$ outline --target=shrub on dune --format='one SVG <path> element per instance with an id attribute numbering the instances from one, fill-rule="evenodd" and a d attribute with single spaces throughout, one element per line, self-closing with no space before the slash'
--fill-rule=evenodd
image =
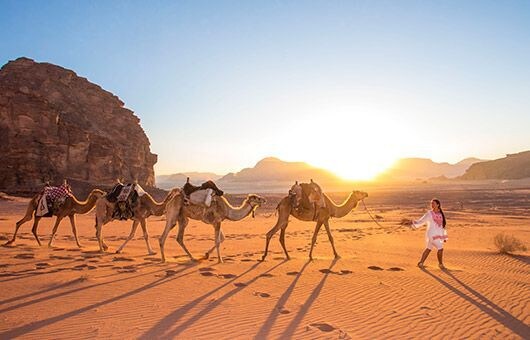
<path id="1" fill-rule="evenodd" d="M 498 233 L 494 238 L 494 243 L 500 253 L 509 254 L 518 251 L 526 251 L 527 249 L 523 242 L 512 235 L 507 235 L 503 233 Z"/>

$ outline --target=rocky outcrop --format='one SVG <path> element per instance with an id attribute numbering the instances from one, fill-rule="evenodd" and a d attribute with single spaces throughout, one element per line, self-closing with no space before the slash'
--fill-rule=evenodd
<path id="1" fill-rule="evenodd" d="M 454 178 L 463 175 L 465 172 L 472 164 L 483 161 L 476 158 L 467 158 L 455 164 L 446 163 L 446 162 L 441 163 L 433 162 L 432 160 L 423 158 L 403 158 L 395 162 L 392 166 L 377 177 L 378 181 L 399 181 L 403 182 L 430 179 L 442 180 L 450 178 Z"/>
<path id="2" fill-rule="evenodd" d="M 498 179 L 509 180 L 530 178 L 530 151 L 525 151 L 514 154 L 508 154 L 505 158 L 472 164 L 462 177 L 460 178 L 466 180 L 477 180 Z"/>
<path id="3" fill-rule="evenodd" d="M 0 191 L 17 192 L 37 190 L 47 181 L 57 183 L 66 178 L 76 183 L 85 183 L 93 185 L 110 185 L 119 178 L 126 181 L 138 180 L 140 184 L 147 186 L 155 186 L 154 167 L 158 157 L 150 152 L 150 143 L 137 118 L 118 97 L 81 77 L 74 72 L 49 63 L 39 63 L 27 58 L 20 58 L 4 65 L 0 70 Z"/>

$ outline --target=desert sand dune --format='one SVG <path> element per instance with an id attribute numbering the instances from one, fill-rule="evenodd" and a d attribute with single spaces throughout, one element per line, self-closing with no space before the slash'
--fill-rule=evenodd
<path id="1" fill-rule="evenodd" d="M 434 257 L 427 259 L 425 271 L 415 266 L 423 248 L 423 230 L 415 231 L 399 226 L 400 219 L 415 217 L 424 210 L 417 196 L 392 204 L 393 193 L 371 195 L 367 204 L 379 218 L 380 228 L 361 208 L 333 222 L 335 244 L 343 258 L 334 261 L 325 232 L 321 232 L 314 250 L 315 261 L 307 261 L 313 226 L 293 219 L 286 237 L 292 260 L 285 261 L 277 236 L 271 242 L 269 259 L 260 263 L 266 233 L 275 222 L 270 196 L 266 208 L 254 219 L 225 223 L 226 241 L 222 244 L 226 262 L 218 265 L 216 257 L 204 261 L 191 262 L 171 235 L 165 246 L 171 255 L 163 265 L 157 256 L 146 256 L 143 237 L 135 237 L 121 255 L 112 253 L 128 235 L 130 225 L 126 222 L 112 222 L 105 231 L 110 252 L 100 255 L 95 237 L 93 213 L 78 217 L 79 238 L 86 248 L 78 249 L 68 227 L 59 228 L 55 248 L 37 247 L 28 228 L 19 230 L 20 238 L 14 246 L 0 248 L 0 338 L 84 338 L 89 337 L 150 339 L 155 338 L 352 338 L 527 338 L 530 333 L 530 291 L 529 287 L 530 253 L 524 252 L 513 256 L 497 254 L 492 239 L 500 231 L 511 233 L 529 245 L 528 215 L 513 214 L 516 205 L 482 214 L 488 204 L 451 211 L 448 201 L 449 240 L 446 246 L 446 271 L 439 270 Z M 25 204 L 14 201 L 1 201 L 0 238 L 5 242 L 12 234 L 15 222 L 24 211 Z M 193 253 L 211 246 L 212 239 L 210 226 L 193 221 L 188 227 L 187 244 Z M 148 219 L 152 242 L 162 233 L 165 223 L 162 217 Z M 52 226 L 51 219 L 43 219 L 39 234 L 48 241 Z"/>

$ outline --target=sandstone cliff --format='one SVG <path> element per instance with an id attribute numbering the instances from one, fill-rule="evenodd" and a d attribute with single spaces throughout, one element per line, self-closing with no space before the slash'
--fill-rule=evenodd
<path id="1" fill-rule="evenodd" d="M 468 180 L 504 179 L 508 180 L 530 178 L 530 151 L 525 151 L 514 154 L 508 154 L 505 158 L 473 164 L 460 179 Z"/>
<path id="2" fill-rule="evenodd" d="M 74 72 L 49 63 L 39 63 L 27 58 L 20 58 L 4 65 L 0 70 L 0 191 L 19 192 L 38 190 L 47 180 L 57 184 L 66 178 L 76 183 L 83 183 L 94 186 L 111 184 L 118 178 L 128 181 L 137 180 L 141 185 L 154 186 L 155 180 L 153 167 L 158 157 L 150 152 L 150 143 L 133 112 L 124 107 L 124 103 L 111 93 L 79 76 Z"/>

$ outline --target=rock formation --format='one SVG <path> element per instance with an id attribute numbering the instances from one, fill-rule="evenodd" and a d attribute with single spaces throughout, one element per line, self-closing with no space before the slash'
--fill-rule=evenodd
<path id="1" fill-rule="evenodd" d="M 40 189 L 45 182 L 60 183 L 65 178 L 76 183 L 85 183 L 91 185 L 108 185 L 119 178 L 126 181 L 137 180 L 141 185 L 154 186 L 155 182 L 153 165 L 157 162 L 157 156 L 151 153 L 149 140 L 132 111 L 124 107 L 124 103 L 111 93 L 79 76 L 74 72 L 49 63 L 39 63 L 27 58 L 20 58 L 4 65 L 0 70 L 0 191 L 13 192 L 30 192 Z"/>
<path id="2" fill-rule="evenodd" d="M 509 154 L 504 158 L 472 164 L 464 175 L 459 178 L 467 180 L 507 179 L 508 180 L 530 178 L 530 151 L 526 151 L 514 154 Z"/>

